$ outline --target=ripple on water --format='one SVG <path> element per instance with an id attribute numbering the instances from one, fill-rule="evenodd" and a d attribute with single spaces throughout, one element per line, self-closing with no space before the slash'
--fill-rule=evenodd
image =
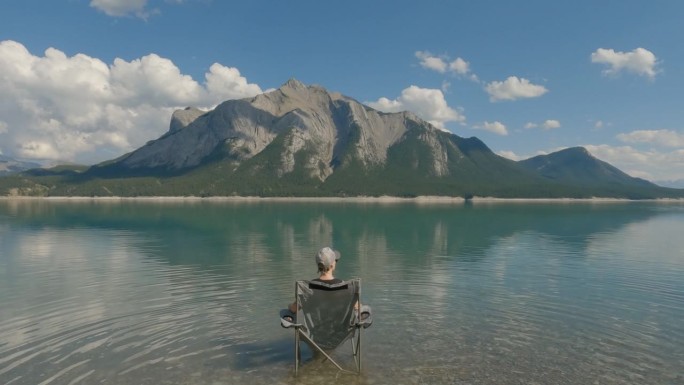
<path id="1" fill-rule="evenodd" d="M 570 384 L 579 383 L 632 384 L 682 383 L 681 370 L 684 354 L 682 262 L 673 255 L 663 261 L 611 249 L 612 232 L 598 233 L 590 240 L 575 236 L 554 237 L 528 232 L 488 240 L 483 246 L 460 248 L 453 256 L 414 250 L 391 251 L 379 238 L 361 246 L 373 252 L 373 257 L 359 258 L 365 297 L 375 309 L 375 325 L 364 334 L 364 376 L 345 378 L 325 364 L 309 362 L 298 383 L 536 383 Z M 275 319 L 276 310 L 292 299 L 293 281 L 312 272 L 299 256 L 277 259 L 270 248 L 260 245 L 262 235 L 238 237 L 233 250 L 213 249 L 222 256 L 211 263 L 161 258 L 164 247 L 133 232 L 76 229 L 33 236 L 16 261 L 0 260 L 16 274 L 0 284 L 0 383 L 14 384 L 143 383 L 289 383 L 292 363 L 292 332 L 280 329 Z"/>

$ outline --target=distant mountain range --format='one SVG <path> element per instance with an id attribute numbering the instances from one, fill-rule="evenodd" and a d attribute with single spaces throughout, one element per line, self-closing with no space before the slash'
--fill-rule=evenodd
<path id="1" fill-rule="evenodd" d="M 656 184 L 660 186 L 673 188 L 684 189 L 684 179 L 678 179 L 674 180 L 660 180 L 653 182 Z"/>
<path id="2" fill-rule="evenodd" d="M 33 162 L 29 162 L 17 160 L 0 154 L 0 176 L 8 175 L 24 171 L 35 168 L 41 167 L 41 165 L 37 163 Z"/>
<path id="3" fill-rule="evenodd" d="M 644 180 L 631 177 L 605 162 L 598 160 L 582 148 L 572 148 L 518 162 L 494 154 L 478 137 L 464 138 L 440 130 L 410 112 L 384 113 L 364 105 L 353 99 L 317 86 L 307 86 L 293 79 L 278 89 L 252 98 L 226 101 L 209 112 L 188 108 L 174 112 L 168 132 L 131 153 L 83 170 L 64 167 L 48 170 L 34 170 L 10 177 L 0 178 L 0 194 L 106 196 L 376 196 L 385 195 L 407 197 L 423 195 L 551 198 L 572 197 L 576 198 L 609 197 L 638 199 L 649 198 L 684 197 L 684 190 L 664 188 Z"/>

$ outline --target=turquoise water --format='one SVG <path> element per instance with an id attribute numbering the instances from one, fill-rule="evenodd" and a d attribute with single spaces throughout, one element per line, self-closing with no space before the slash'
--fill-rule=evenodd
<path id="1" fill-rule="evenodd" d="M 327 382 L 369 384 L 684 384 L 684 205 L 644 203 L 486 204 L 219 202 L 82 201 L 78 202 L 0 200 L 0 384 L 308 384 Z M 293 333 L 278 326 L 277 311 L 293 298 L 294 280 L 314 277 L 313 253 L 326 244 L 342 251 L 337 276 L 363 278 L 362 301 L 373 305 L 375 324 L 363 334 L 363 373 L 360 377 L 341 374 L 327 363 L 310 360 L 293 380 Z M 344 346 L 335 353 L 342 362 L 351 365 L 350 347 Z"/>

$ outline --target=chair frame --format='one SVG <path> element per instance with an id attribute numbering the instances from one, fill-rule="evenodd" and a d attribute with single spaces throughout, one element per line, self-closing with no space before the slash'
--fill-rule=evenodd
<path id="1" fill-rule="evenodd" d="M 302 339 L 319 352 L 336 367 L 342 372 L 352 374 L 360 374 L 362 369 L 361 360 L 361 329 L 364 325 L 360 321 L 360 312 L 356 311 L 354 315 L 355 318 L 353 326 L 355 329 L 350 339 L 352 347 L 352 353 L 356 367 L 356 371 L 349 370 L 344 368 L 340 365 L 322 348 L 315 342 L 302 330 L 305 325 L 298 323 L 291 324 L 295 330 L 295 376 L 297 376 L 301 362 L 300 356 L 301 352 L 300 343 Z M 356 294 L 360 305 L 361 285 L 361 279 L 357 278 L 345 281 L 345 282 L 358 281 Z M 295 296 L 297 309 L 300 309 L 298 283 L 310 281 L 297 281 L 295 284 Z"/>

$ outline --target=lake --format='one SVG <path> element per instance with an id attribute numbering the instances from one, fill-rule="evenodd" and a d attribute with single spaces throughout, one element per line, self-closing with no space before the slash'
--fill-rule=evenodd
<path id="1" fill-rule="evenodd" d="M 576 203 L 438 203 L 205 201 L 0 200 L 0 384 L 315 384 L 320 383 L 371 384 L 683 384 L 684 380 L 684 203 Z M 336 276 L 363 278 L 362 301 L 374 307 L 374 325 L 363 332 L 363 375 L 340 374 L 328 363 L 308 358 L 296 381 L 293 377 L 293 332 L 279 326 L 278 311 L 293 299 L 295 280 L 316 277 L 315 251 L 330 244 L 342 252 Z M 347 344 L 335 352 L 344 364 L 352 364 Z"/>

